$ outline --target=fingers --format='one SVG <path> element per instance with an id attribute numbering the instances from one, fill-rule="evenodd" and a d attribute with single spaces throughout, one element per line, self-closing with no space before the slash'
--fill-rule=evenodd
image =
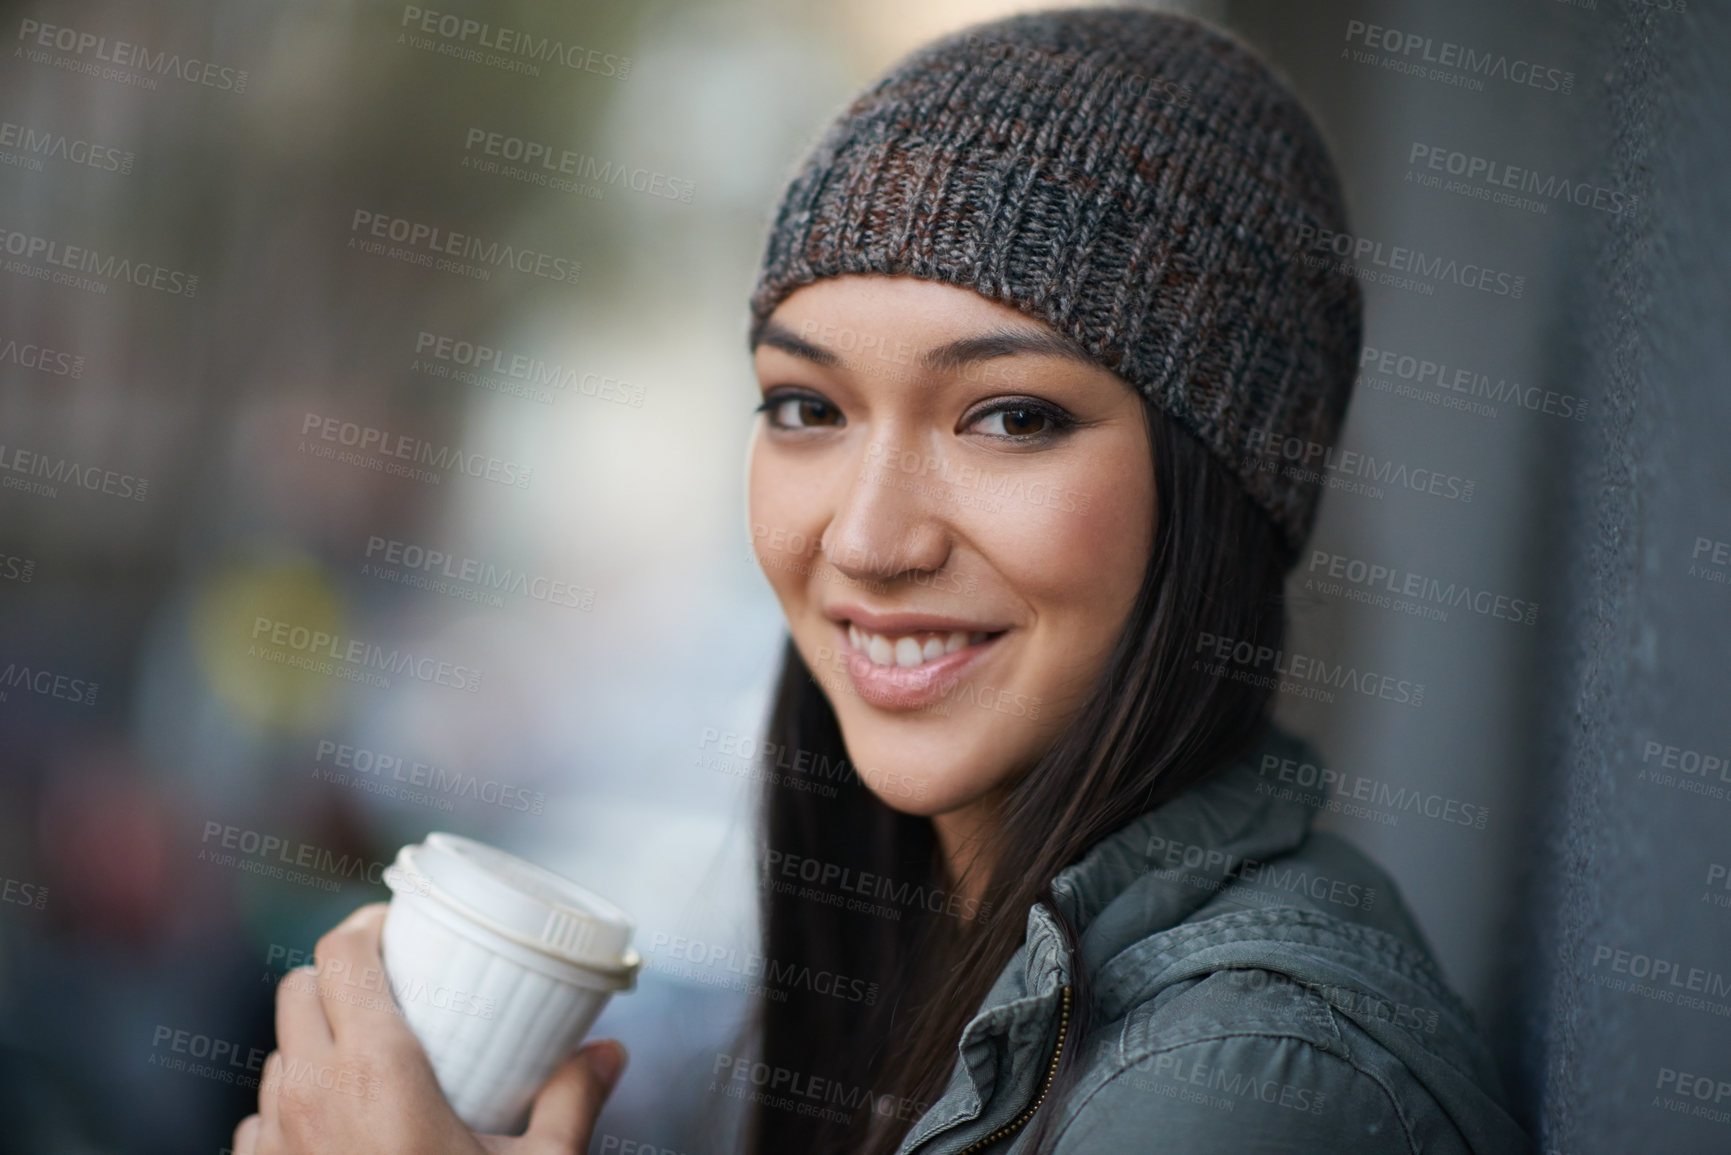
<path id="1" fill-rule="evenodd" d="M 310 965 L 289 970 L 279 982 L 276 994 L 276 1032 L 278 1048 L 302 1056 L 320 1053 L 331 1045 L 333 1037 L 320 996 L 317 970 Z"/>
<path id="2" fill-rule="evenodd" d="M 232 1155 L 257 1155 L 257 1145 L 262 1121 L 258 1114 L 248 1115 L 237 1127 L 231 1140 Z"/>
<path id="3" fill-rule="evenodd" d="M 259 1085 L 259 1111 L 257 1117 L 260 1123 L 260 1129 L 276 1127 L 279 1106 L 278 1097 L 283 1060 L 280 1050 L 273 1050 L 267 1057 L 262 1067 Z"/>
<path id="4" fill-rule="evenodd" d="M 528 1129 L 523 1137 L 539 1149 L 562 1152 L 585 1152 L 602 1106 L 623 1070 L 628 1058 L 623 1045 L 615 1040 L 602 1040 L 588 1045 L 569 1058 L 554 1074 L 535 1100 Z"/>
<path id="5" fill-rule="evenodd" d="M 346 920 L 320 938 L 314 950 L 318 976 L 318 996 L 333 1039 L 339 1045 L 344 1044 L 346 1035 L 361 1038 L 389 1038 L 410 1033 L 395 1006 L 385 976 L 379 945 L 386 904 L 376 903 L 357 908 Z"/>

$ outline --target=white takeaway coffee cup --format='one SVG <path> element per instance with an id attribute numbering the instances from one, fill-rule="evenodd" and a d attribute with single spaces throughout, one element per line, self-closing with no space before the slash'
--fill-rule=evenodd
<path id="1" fill-rule="evenodd" d="M 560 1063 L 577 1047 L 614 992 L 632 989 L 641 959 L 629 946 L 634 924 L 614 905 L 557 874 L 474 840 L 436 831 L 422 843 L 403 846 L 384 878 L 393 893 L 381 934 L 385 977 L 409 1026 L 426 1049 L 441 1088 L 463 1122 L 480 1133 L 512 1133 L 521 1128 L 534 1095 Z"/>

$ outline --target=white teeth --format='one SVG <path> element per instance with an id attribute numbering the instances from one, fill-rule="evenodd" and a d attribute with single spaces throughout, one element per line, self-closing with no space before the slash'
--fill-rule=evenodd
<path id="1" fill-rule="evenodd" d="M 922 644 L 913 634 L 893 638 L 866 632 L 850 621 L 847 627 L 847 635 L 852 649 L 865 654 L 875 665 L 907 668 L 916 667 L 986 640 L 989 635 L 985 632 L 952 631 L 947 634 L 930 634 Z"/>

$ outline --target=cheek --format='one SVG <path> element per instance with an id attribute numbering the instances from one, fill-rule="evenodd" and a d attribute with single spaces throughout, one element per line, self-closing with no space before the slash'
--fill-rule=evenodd
<path id="1" fill-rule="evenodd" d="M 994 516 L 978 527 L 983 541 L 992 541 L 993 562 L 1006 579 L 1037 611 L 1041 625 L 1074 631 L 1092 625 L 1094 632 L 1114 634 L 1141 581 L 1152 544 L 1153 495 L 1150 464 L 1127 450 L 1094 458 L 1086 469 L 1079 469 L 1058 480 L 1056 506 L 1029 507 L 1021 516 Z"/>
<path id="2" fill-rule="evenodd" d="M 790 612 L 801 599 L 823 527 L 811 486 L 801 485 L 794 470 L 778 458 L 773 448 L 765 446 L 760 438 L 753 448 L 748 473 L 748 512 L 750 540 L 759 565 L 786 610 Z"/>
<path id="3" fill-rule="evenodd" d="M 1003 512 L 981 521 L 977 538 L 1000 577 L 1033 612 L 1033 623 L 1016 664 L 1017 688 L 1047 703 L 1047 722 L 1057 725 L 1096 679 L 1123 627 L 1143 577 L 1152 545 L 1154 508 L 1152 469 L 1145 449 L 1129 444 L 1089 455 L 1085 468 L 1067 471 L 1061 480 L 1066 508 L 1025 508 L 1018 517 Z"/>

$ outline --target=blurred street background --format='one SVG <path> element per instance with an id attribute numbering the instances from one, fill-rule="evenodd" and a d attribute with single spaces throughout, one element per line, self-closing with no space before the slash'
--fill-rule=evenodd
<path id="1" fill-rule="evenodd" d="M 784 631 L 750 551 L 742 479 L 756 393 L 744 344 L 747 300 L 776 198 L 803 152 L 851 95 L 905 52 L 948 30 L 1031 6 L 1007 0 L 466 0 L 448 3 L 73 0 L 0 5 L 0 916 L 0 1150 L 219 1154 L 257 1096 L 237 1076 L 270 1048 L 274 984 L 349 909 L 389 897 L 378 875 L 402 844 L 448 829 L 513 850 L 589 885 L 635 917 L 643 977 L 597 1024 L 633 1054 L 597 1134 L 703 1155 L 729 1151 L 727 1101 L 707 1089 L 717 1054 L 740 1053 L 755 939 L 753 756 Z M 1730 1073 L 1725 1017 L 1586 992 L 1599 944 L 1724 968 L 1731 913 L 1694 896 L 1723 850 L 1731 802 L 1646 783 L 1645 769 L 1728 748 L 1725 579 L 1726 503 L 1724 360 L 1708 345 L 1717 298 L 1669 275 L 1724 247 L 1709 102 L 1663 88 L 1701 81 L 1686 45 L 1709 42 L 1694 4 L 1249 0 L 1173 5 L 1225 25 L 1266 54 L 1312 107 L 1343 170 L 1356 237 L 1519 279 L 1519 291 L 1488 292 L 1442 276 L 1365 280 L 1368 350 L 1342 444 L 1449 483 L 1338 488 L 1293 579 L 1291 649 L 1423 685 L 1422 701 L 1282 699 L 1280 715 L 1323 749 L 1338 785 L 1323 819 L 1389 868 L 1493 1044 L 1523 1116 L 1554 1150 L 1725 1150 L 1726 1125 L 1649 1106 L 1655 1067 Z M 1371 27 L 1506 56 L 1558 82 L 1437 78 Z M 1474 595 L 1396 606 L 1365 575 L 1375 566 Z M 162 1067 L 175 1031 L 239 1060 L 213 1075 Z M 1626 1065 L 1558 1064 L 1590 1044 L 1595 1021 L 1628 1047 Z M 319 659 L 315 634 L 379 657 L 373 664 Z M 1668 317 L 1673 366 L 1654 369 L 1641 340 L 1662 327 Z M 1628 891 L 1592 883 L 1607 862 L 1627 866 Z M 1693 849 L 1636 886 L 1665 845 Z M 1699 157 L 1694 176 L 1660 160 Z"/>

